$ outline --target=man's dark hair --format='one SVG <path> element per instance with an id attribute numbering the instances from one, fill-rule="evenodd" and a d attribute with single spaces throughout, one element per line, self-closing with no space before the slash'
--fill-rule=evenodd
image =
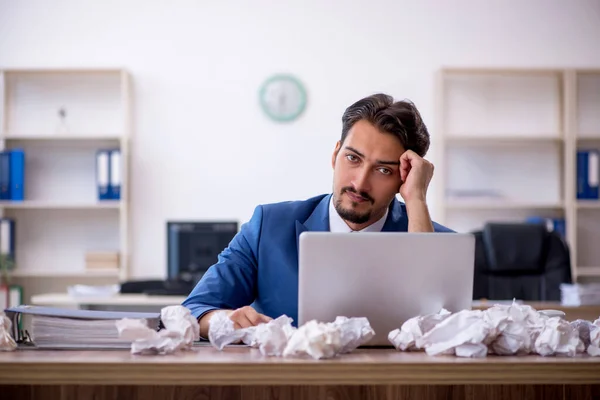
<path id="1" fill-rule="evenodd" d="M 427 153 L 430 143 L 430 136 L 426 126 L 423 121 L 418 110 L 413 103 L 407 100 L 394 102 L 394 99 L 390 96 L 382 93 L 369 96 L 358 101 L 347 108 L 342 117 L 342 121 L 343 125 L 341 139 L 342 144 L 353 125 L 360 120 L 366 120 L 372 124 L 381 131 L 397 136 L 406 150 L 411 150 L 422 157 Z"/>

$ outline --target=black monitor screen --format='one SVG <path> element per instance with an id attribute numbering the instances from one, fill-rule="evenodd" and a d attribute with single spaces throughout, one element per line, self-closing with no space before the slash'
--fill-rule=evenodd
<path id="1" fill-rule="evenodd" d="M 229 244 L 238 231 L 238 223 L 234 221 L 224 221 L 206 222 L 168 221 L 167 226 L 167 247 L 168 279 L 195 283 L 199 280 L 209 267 L 216 263 L 219 255 Z"/>

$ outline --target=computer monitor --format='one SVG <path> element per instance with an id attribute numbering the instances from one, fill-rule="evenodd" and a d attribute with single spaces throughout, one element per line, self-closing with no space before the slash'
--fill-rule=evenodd
<path id="1" fill-rule="evenodd" d="M 193 284 L 197 283 L 208 268 L 217 262 L 219 254 L 227 247 L 238 231 L 238 222 L 234 221 L 167 221 L 167 252 L 168 280 L 177 281 Z"/>

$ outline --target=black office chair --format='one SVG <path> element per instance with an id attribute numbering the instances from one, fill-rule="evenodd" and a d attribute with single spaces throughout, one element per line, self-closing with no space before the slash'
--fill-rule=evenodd
<path id="1" fill-rule="evenodd" d="M 510 300 L 514 299 L 529 301 L 561 301 L 560 284 L 572 282 L 569 248 L 564 239 L 556 232 L 547 230 L 546 225 L 529 223 L 487 223 L 482 230 L 472 232 L 476 239 L 474 286 L 473 298 L 477 300 L 481 299 L 500 300 Z"/>

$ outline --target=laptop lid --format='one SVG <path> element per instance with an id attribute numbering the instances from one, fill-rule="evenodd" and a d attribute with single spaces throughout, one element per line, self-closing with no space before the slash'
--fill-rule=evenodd
<path id="1" fill-rule="evenodd" d="M 438 312 L 442 307 L 452 312 L 471 308 L 473 289 L 475 238 L 470 234 L 448 233 L 362 232 L 351 233 L 303 232 L 299 240 L 299 285 L 298 324 L 301 325 L 313 319 L 324 322 L 332 322 L 337 316 L 356 317 L 367 317 L 376 335 L 367 345 L 392 346 L 387 337 L 389 332 L 400 327 L 406 320 L 415 316 Z"/>

